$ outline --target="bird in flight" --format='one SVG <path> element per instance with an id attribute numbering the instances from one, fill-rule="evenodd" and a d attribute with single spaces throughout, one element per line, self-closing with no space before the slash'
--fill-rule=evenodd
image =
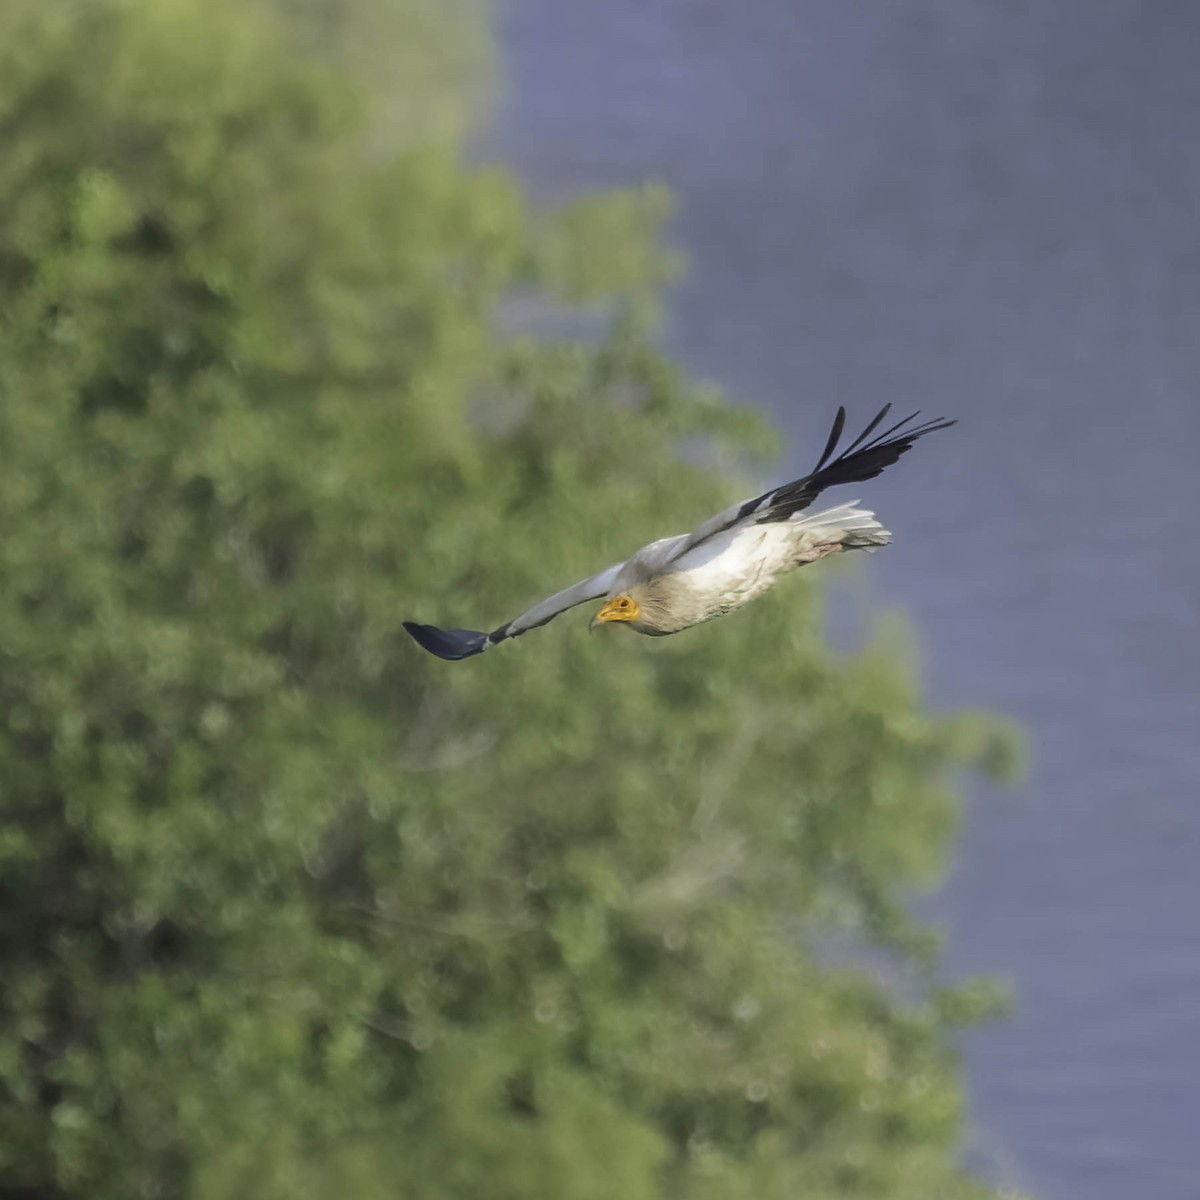
<path id="1" fill-rule="evenodd" d="M 926 434 L 950 427 L 956 421 L 937 419 L 914 425 L 917 412 L 875 435 L 890 410 L 889 403 L 848 447 L 834 457 L 845 426 L 845 409 L 840 407 L 818 464 L 808 475 L 728 508 L 688 533 L 652 541 L 627 559 L 561 591 L 490 632 L 436 627 L 409 621 L 403 626 L 424 649 L 446 660 L 461 660 L 543 625 L 570 608 L 603 597 L 605 602 L 589 623 L 623 623 L 639 633 L 655 637 L 671 634 L 738 609 L 769 589 L 782 574 L 836 552 L 854 549 L 872 550 L 890 542 L 891 534 L 855 501 L 806 515 L 815 498 L 831 486 L 865 481 L 878 475 Z"/>

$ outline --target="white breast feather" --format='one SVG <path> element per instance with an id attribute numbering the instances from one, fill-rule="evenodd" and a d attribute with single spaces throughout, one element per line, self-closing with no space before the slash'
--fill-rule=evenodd
<path id="1" fill-rule="evenodd" d="M 779 574 L 786 570 L 794 562 L 796 530 L 782 523 L 735 528 L 720 534 L 683 556 L 675 565 L 672 573 L 696 595 L 723 611 L 736 607 L 768 589 Z"/>

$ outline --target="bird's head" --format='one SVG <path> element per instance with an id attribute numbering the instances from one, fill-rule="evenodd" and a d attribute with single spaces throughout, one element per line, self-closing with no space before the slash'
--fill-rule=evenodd
<path id="1" fill-rule="evenodd" d="M 619 622 L 631 622 L 636 621 L 640 613 L 640 608 L 636 599 L 627 593 L 608 599 L 592 619 L 588 626 L 591 628 L 600 623 Z"/>

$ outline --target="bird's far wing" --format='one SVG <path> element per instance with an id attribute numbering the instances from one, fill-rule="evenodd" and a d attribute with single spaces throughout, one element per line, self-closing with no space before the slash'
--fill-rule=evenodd
<path id="1" fill-rule="evenodd" d="M 406 620 L 404 627 L 423 648 L 443 659 L 454 661 L 475 655 L 506 639 L 518 636 L 547 623 L 561 613 L 582 603 L 604 596 L 612 585 L 624 563 L 618 563 L 587 579 L 580 581 L 544 600 L 519 616 L 489 633 L 463 629 L 447 630 Z"/>
<path id="2" fill-rule="evenodd" d="M 845 410 L 840 406 L 820 459 L 810 474 L 732 506 L 705 522 L 680 542 L 675 559 L 721 532 L 737 525 L 784 521 L 808 507 L 825 488 L 840 484 L 865 481 L 876 476 L 894 462 L 925 434 L 946 428 L 956 423 L 952 420 L 935 419 L 918 425 L 911 425 L 919 413 L 914 413 L 868 441 L 891 409 L 887 403 L 857 438 L 837 458 L 832 458 L 845 426 Z"/>

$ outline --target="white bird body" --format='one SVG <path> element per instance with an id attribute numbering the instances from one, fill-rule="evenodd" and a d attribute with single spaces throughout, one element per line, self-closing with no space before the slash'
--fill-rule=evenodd
<path id="1" fill-rule="evenodd" d="M 913 415 L 868 441 L 891 407 L 887 405 L 845 451 L 833 458 L 846 418 L 841 408 L 816 468 L 808 475 L 728 508 L 688 533 L 653 541 L 627 559 L 544 600 L 510 622 L 488 633 L 474 630 L 447 630 L 405 621 L 405 627 L 424 648 L 441 657 L 454 660 L 478 654 L 489 647 L 543 625 L 565 610 L 592 599 L 607 599 L 591 622 L 624 622 L 637 632 L 657 637 L 674 633 L 738 609 L 768 590 L 785 573 L 836 551 L 875 548 L 888 544 L 892 535 L 854 501 L 814 514 L 806 510 L 825 487 L 871 479 L 906 452 L 919 437 L 955 423 L 936 420 L 912 427 Z"/>
<path id="2" fill-rule="evenodd" d="M 854 508 L 857 500 L 816 514 L 797 514 L 787 521 L 758 524 L 737 524 L 680 553 L 688 535 L 658 540 L 641 549 L 621 567 L 606 595 L 610 600 L 627 593 L 637 599 L 640 615 L 627 623 L 638 632 L 653 635 L 672 633 L 736 610 L 768 591 L 783 574 L 844 548 L 873 548 L 887 544 L 891 535 L 866 511 Z"/>

